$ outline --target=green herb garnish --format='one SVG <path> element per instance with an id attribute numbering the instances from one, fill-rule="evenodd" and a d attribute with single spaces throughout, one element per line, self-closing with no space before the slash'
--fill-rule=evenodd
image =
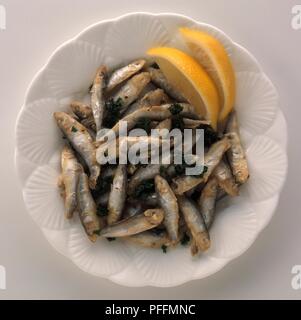
<path id="1" fill-rule="evenodd" d="M 167 253 L 167 246 L 166 245 L 162 245 L 161 248 L 163 252 L 163 253 Z"/>
<path id="2" fill-rule="evenodd" d="M 100 206 L 97 208 L 97 215 L 100 217 L 104 217 L 108 215 L 108 209 L 106 207 Z"/>
<path id="3" fill-rule="evenodd" d="M 133 129 L 141 129 L 145 130 L 148 135 L 151 131 L 151 120 L 148 118 L 140 118 L 137 122 L 135 128 Z"/>
<path id="4" fill-rule="evenodd" d="M 188 234 L 186 233 L 184 233 L 184 235 L 182 239 L 181 240 L 181 245 L 185 246 L 186 245 L 190 242 L 190 238 Z"/>
<path id="5" fill-rule="evenodd" d="M 73 125 L 71 131 L 74 132 L 74 133 L 78 131 L 79 130 L 75 127 Z"/>
<path id="6" fill-rule="evenodd" d="M 169 108 L 169 110 L 173 117 L 172 118 L 172 127 L 173 129 L 177 129 L 184 130 L 185 125 L 184 124 L 182 117 L 180 114 L 183 110 L 183 108 L 180 104 L 174 103 L 176 104 L 172 104 Z"/>
<path id="7" fill-rule="evenodd" d="M 155 228 L 150 231 L 156 235 L 161 235 L 163 231 L 161 230 L 163 229 Z"/>
<path id="8" fill-rule="evenodd" d="M 182 116 L 178 114 L 178 115 L 173 116 L 172 119 L 172 129 L 180 129 L 182 132 L 185 128 L 185 124 L 184 124 Z"/>
<path id="9" fill-rule="evenodd" d="M 104 125 L 109 128 L 113 127 L 120 119 L 121 115 L 120 114 L 121 107 L 122 109 L 123 102 L 121 98 L 119 98 L 115 101 L 112 99 L 106 102 L 106 112 L 107 114 L 104 120 Z"/>
<path id="10" fill-rule="evenodd" d="M 167 173 L 167 168 L 165 166 L 161 165 L 160 168 L 160 175 L 163 177 L 165 177 Z"/>
<path id="11" fill-rule="evenodd" d="M 101 230 L 96 230 L 92 233 L 97 235 L 100 236 L 100 234 Z"/>
<path id="12" fill-rule="evenodd" d="M 146 180 L 141 183 L 135 190 L 134 194 L 134 198 L 138 199 L 142 199 L 147 197 L 150 193 L 151 194 L 155 192 L 155 186 L 153 178 L 152 180 Z"/>
<path id="13" fill-rule="evenodd" d="M 201 125 L 199 128 L 204 130 L 204 145 L 205 147 L 209 147 L 216 142 L 220 140 L 218 135 L 216 131 L 209 125 Z"/>
<path id="14" fill-rule="evenodd" d="M 169 108 L 170 113 L 173 115 L 177 115 L 183 111 L 183 107 L 180 104 L 176 103 L 174 104 L 172 104 Z"/>
<path id="15" fill-rule="evenodd" d="M 182 175 L 186 173 L 185 172 L 187 166 L 184 162 L 184 164 L 179 164 L 174 166 L 176 174 L 178 175 Z"/>
<path id="16" fill-rule="evenodd" d="M 99 178 L 95 189 L 91 191 L 94 199 L 98 198 L 99 196 L 109 191 L 111 187 L 111 185 L 113 181 L 113 176 L 106 176 L 108 177 Z"/>
<path id="17" fill-rule="evenodd" d="M 107 238 L 107 241 L 111 242 L 116 240 L 116 238 Z"/>
<path id="18" fill-rule="evenodd" d="M 176 175 L 179 176 L 184 175 L 186 173 L 186 169 L 195 167 L 195 163 L 191 164 L 187 164 L 184 157 L 183 158 L 182 164 L 174 164 L 174 167 Z M 208 167 L 207 166 L 203 166 L 203 170 L 201 174 L 197 175 L 194 176 L 202 178 L 204 174 L 208 171 Z"/>
<path id="19" fill-rule="evenodd" d="M 172 178 L 168 173 L 168 169 L 167 171 L 168 167 L 167 166 L 161 165 L 160 168 L 160 176 L 164 178 L 168 183 L 171 183 L 172 182 Z"/>
<path id="20" fill-rule="evenodd" d="M 155 69 L 159 69 L 159 65 L 155 62 L 150 66 Z"/>

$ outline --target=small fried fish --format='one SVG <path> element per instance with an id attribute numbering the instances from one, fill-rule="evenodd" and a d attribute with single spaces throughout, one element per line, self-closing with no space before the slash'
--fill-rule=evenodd
<path id="1" fill-rule="evenodd" d="M 179 234 L 179 209 L 176 196 L 174 194 L 167 181 L 158 174 L 155 178 L 155 183 L 156 193 L 158 198 L 158 202 L 160 206 L 165 212 L 164 217 L 164 224 L 171 240 L 174 244 L 178 242 Z"/>
<path id="2" fill-rule="evenodd" d="M 97 234 L 102 227 L 99 219 L 97 215 L 96 206 L 90 191 L 89 187 L 88 178 L 85 173 L 81 173 L 79 180 L 77 192 L 77 196 L 79 212 L 80 219 L 85 230 L 89 238 L 93 242 L 95 242 L 97 238 Z"/>
<path id="3" fill-rule="evenodd" d="M 156 69 L 151 67 L 146 70 L 149 72 L 151 77 L 151 81 L 156 85 L 164 90 L 170 97 L 179 102 L 185 102 L 186 100 L 179 92 L 170 85 L 163 73 L 160 69 Z"/>
<path id="4" fill-rule="evenodd" d="M 192 189 L 203 182 L 206 182 L 222 158 L 224 154 L 230 147 L 230 143 L 228 138 L 224 137 L 224 138 L 212 145 L 208 152 L 204 155 L 204 166 L 208 169 L 200 176 L 183 176 L 177 177 L 173 179 L 173 189 L 175 193 L 180 195 Z"/>
<path id="5" fill-rule="evenodd" d="M 111 225 L 115 223 L 120 220 L 124 206 L 126 198 L 127 175 L 127 172 L 126 165 L 122 165 L 120 164 L 117 169 L 115 173 L 112 185 L 108 203 L 108 211 L 109 209 L 108 218 L 108 225 Z"/>
<path id="6" fill-rule="evenodd" d="M 77 206 L 77 189 L 79 177 L 83 170 L 82 167 L 77 160 L 73 152 L 70 147 L 66 145 L 63 149 L 61 154 L 62 182 L 64 187 L 65 209 L 65 215 L 66 219 L 71 219 L 75 210 Z"/>
<path id="7" fill-rule="evenodd" d="M 96 126 L 96 132 L 100 131 L 102 128 L 102 124 L 104 116 L 105 108 L 104 90 L 106 85 L 106 74 L 107 70 L 105 66 L 100 66 L 97 71 L 96 74 L 91 91 L 91 106 L 93 113 L 94 119 Z"/>
<path id="8" fill-rule="evenodd" d="M 150 81 L 150 76 L 148 72 L 143 72 L 134 76 L 123 85 L 120 89 L 113 97 L 113 101 L 121 101 L 121 105 L 120 112 L 121 114 L 125 112 L 130 104 L 137 100 L 139 96 L 142 91 Z"/>
<path id="9" fill-rule="evenodd" d="M 208 180 L 208 181 L 204 187 L 198 200 L 198 204 L 205 223 L 208 230 L 209 230 L 213 222 L 215 214 L 215 208 L 218 189 L 218 185 L 217 180 L 214 176 Z"/>
<path id="10" fill-rule="evenodd" d="M 78 101 L 73 101 L 70 105 L 71 109 L 76 116 L 81 120 L 89 118 L 94 116 L 93 115 L 92 108 L 88 105 L 82 102 Z"/>
<path id="11" fill-rule="evenodd" d="M 126 116 L 140 109 L 145 107 L 158 106 L 160 105 L 169 103 L 170 101 L 169 97 L 166 95 L 162 89 L 157 89 L 147 92 L 143 97 L 143 98 L 137 101 L 131 105 L 129 107 L 124 114 L 124 116 Z"/>
<path id="12" fill-rule="evenodd" d="M 127 80 L 131 77 L 137 73 L 143 68 L 145 64 L 145 60 L 141 59 L 133 62 L 125 66 L 114 71 L 109 77 L 106 90 L 108 92 L 112 90 L 120 84 Z"/>
<path id="13" fill-rule="evenodd" d="M 96 150 L 92 138 L 85 127 L 66 113 L 62 112 L 55 112 L 54 115 L 55 118 L 59 127 L 62 131 L 73 147 L 79 154 L 82 157 L 89 168 L 90 174 L 89 180 L 90 186 L 93 190 L 95 188 L 98 177 L 100 173 L 100 167 L 96 160 Z"/>
<path id="14" fill-rule="evenodd" d="M 103 229 L 100 233 L 101 236 L 109 238 L 114 237 L 125 237 L 137 234 L 142 232 L 148 230 L 152 229 L 156 227 L 163 221 L 164 217 L 164 211 L 161 209 L 147 209 L 143 214 L 135 215 L 131 217 L 108 226 Z"/>
<path id="15" fill-rule="evenodd" d="M 169 247 L 171 243 L 167 233 L 163 231 L 159 233 L 151 231 L 146 231 L 129 237 L 125 237 L 122 239 L 132 244 L 134 244 L 147 248 L 161 248 L 162 246 Z"/>
<path id="16" fill-rule="evenodd" d="M 127 129 L 130 130 L 134 128 L 137 123 L 140 119 L 146 119 L 158 121 L 162 121 L 169 118 L 173 115 L 174 109 L 174 104 L 166 104 L 164 105 L 148 107 L 141 108 L 134 112 L 128 115 L 123 118 L 118 122 L 116 124 L 112 129 L 115 135 L 118 136 L 121 123 L 127 122 Z M 182 104 L 177 104 L 178 111 L 177 112 L 178 115 L 196 119 L 200 116 L 196 113 L 195 109 L 192 105 L 184 103 L 180 103 Z"/>
<path id="17" fill-rule="evenodd" d="M 193 238 L 195 245 L 199 250 L 204 251 L 208 250 L 210 246 L 210 240 L 208 232 L 202 215 L 193 201 L 186 197 L 187 196 L 182 195 L 177 197 L 180 209 L 184 217 L 187 227 L 191 234 Z M 197 250 L 193 247 L 194 251 L 193 254 L 195 254 Z"/>
<path id="18" fill-rule="evenodd" d="M 227 153 L 228 159 L 234 176 L 237 183 L 243 184 L 247 181 L 249 177 L 249 173 L 248 166 L 245 153 L 242 145 L 240 136 L 239 129 L 236 112 L 232 112 L 229 118 L 226 130 L 227 134 L 226 134 L 229 139 L 231 143 L 231 147 Z"/>
<path id="19" fill-rule="evenodd" d="M 221 160 L 221 161 L 214 171 L 213 174 L 215 176 L 220 187 L 230 195 L 233 196 L 237 196 L 238 194 L 238 188 L 237 184 L 236 184 L 233 176 L 231 170 L 225 161 Z"/>

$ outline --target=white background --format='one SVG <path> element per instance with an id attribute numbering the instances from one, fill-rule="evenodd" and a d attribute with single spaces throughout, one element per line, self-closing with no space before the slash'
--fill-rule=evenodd
<path id="1" fill-rule="evenodd" d="M 291 28 L 291 9 L 299 1 L 281 0 L 146 0 L 130 0 L 126 1 L 106 0 L 0 0 L 0 4 L 6 6 L 7 16 L 7 29 L 0 32 L 0 138 L 0 196 L 0 265 L 5 265 L 7 272 L 7 291 L 0 291 L 0 299 L 33 299 L 143 299 L 244 299 L 301 298 L 301 290 L 296 291 L 291 288 L 291 269 L 293 265 L 301 264 L 301 214 L 300 173 L 299 166 L 301 151 L 300 141 L 301 121 L 301 30 L 296 31 Z M 206 279 L 192 282 L 179 287 L 167 289 L 147 288 L 131 288 L 121 287 L 110 282 L 85 274 L 65 258 L 53 250 L 47 242 L 42 233 L 26 212 L 14 167 L 15 123 L 17 115 L 22 104 L 27 87 L 35 74 L 43 65 L 55 48 L 91 24 L 103 19 L 112 18 L 131 11 L 168 12 L 182 13 L 200 21 L 212 24 L 223 30 L 235 41 L 243 45 L 254 54 L 276 86 L 280 94 L 282 109 L 288 122 L 289 136 L 289 174 L 276 213 L 270 224 L 246 253 L 226 266 L 222 271 Z"/>

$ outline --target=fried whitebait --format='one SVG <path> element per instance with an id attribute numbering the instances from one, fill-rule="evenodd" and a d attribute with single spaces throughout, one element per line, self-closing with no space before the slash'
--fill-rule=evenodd
<path id="1" fill-rule="evenodd" d="M 118 92 L 114 95 L 113 100 L 114 101 L 121 101 L 121 105 L 120 112 L 121 114 L 127 110 L 128 106 L 136 100 L 137 100 L 139 96 L 142 91 L 150 81 L 150 76 L 148 72 L 143 72 L 134 76 L 124 84 Z"/>
<path id="2" fill-rule="evenodd" d="M 93 140 L 85 127 L 66 113 L 62 112 L 55 112 L 54 115 L 55 118 L 59 127 L 62 131 L 73 147 L 80 155 L 82 157 L 89 168 L 90 174 L 89 180 L 91 189 L 94 189 L 96 185 L 97 180 L 100 173 L 100 167 L 96 160 L 96 150 L 93 143 Z"/>
<path id="3" fill-rule="evenodd" d="M 183 195 L 177 197 L 180 209 L 184 217 L 187 226 L 193 238 L 195 245 L 199 250 L 204 251 L 208 250 L 210 246 L 210 240 L 208 231 L 201 213 L 195 204 L 190 199 Z M 195 254 L 197 250 L 194 248 L 191 254 Z"/>
<path id="4" fill-rule="evenodd" d="M 206 226 L 208 230 L 211 226 L 213 222 L 215 214 L 215 208 L 218 190 L 218 185 L 217 180 L 215 177 L 211 178 L 210 178 L 204 187 L 198 200 L 198 204 Z"/>
<path id="5" fill-rule="evenodd" d="M 142 232 L 148 230 L 152 229 L 156 227 L 163 221 L 164 217 L 164 211 L 161 209 L 147 209 L 143 214 L 135 215 L 131 217 L 116 223 L 113 225 L 108 226 L 101 230 L 100 236 L 109 238 L 116 237 L 125 237 L 137 234 Z"/>
<path id="6" fill-rule="evenodd" d="M 221 161 L 214 171 L 213 174 L 215 176 L 220 187 L 228 194 L 232 196 L 237 196 L 238 194 L 238 185 L 236 184 L 233 176 L 231 170 L 225 161 L 221 160 Z"/>
<path id="7" fill-rule="evenodd" d="M 79 212 L 80 219 L 85 230 L 89 238 L 93 242 L 95 242 L 97 238 L 97 234 L 102 226 L 99 219 L 97 215 L 96 205 L 90 191 L 87 174 L 83 173 L 80 175 L 77 192 L 77 196 Z"/>
<path id="8" fill-rule="evenodd" d="M 173 189 L 175 193 L 180 195 L 190 190 L 203 182 L 206 182 L 216 167 L 220 162 L 225 152 L 230 148 L 230 144 L 229 139 L 226 137 L 212 145 L 208 152 L 204 155 L 204 166 L 207 170 L 200 176 L 183 176 L 177 177 L 173 179 Z"/>
<path id="9" fill-rule="evenodd" d="M 91 106 L 93 113 L 94 119 L 96 126 L 96 131 L 97 133 L 100 129 L 101 131 L 104 116 L 105 108 L 104 90 L 106 85 L 105 81 L 107 70 L 105 66 L 100 66 L 96 73 L 96 74 L 93 85 L 91 91 Z"/>
<path id="10" fill-rule="evenodd" d="M 108 217 L 108 221 L 107 221 L 109 225 L 113 224 L 120 220 L 124 206 L 126 198 L 127 175 L 126 165 L 119 165 L 115 173 L 112 185 L 108 203 L 108 211 L 109 209 Z"/>
<path id="11" fill-rule="evenodd" d="M 185 102 L 186 100 L 179 92 L 170 85 L 163 73 L 160 69 L 151 68 L 151 67 L 146 70 L 150 73 L 151 79 L 151 81 L 159 87 L 163 89 L 170 97 L 179 102 Z"/>
<path id="12" fill-rule="evenodd" d="M 171 240 L 174 244 L 178 242 L 179 234 L 179 210 L 176 196 L 174 194 L 167 181 L 158 174 L 155 178 L 155 186 L 159 205 L 163 209 L 165 213 L 164 218 L 164 224 Z"/>
<path id="13" fill-rule="evenodd" d="M 61 163 L 62 173 L 61 177 L 64 188 L 65 208 L 65 215 L 66 219 L 71 219 L 73 216 L 73 214 L 77 207 L 77 198 L 76 196 L 79 177 L 83 170 L 82 167 L 77 160 L 73 152 L 70 147 L 66 146 L 62 149 L 61 158 Z"/>
<path id="14" fill-rule="evenodd" d="M 145 64 L 145 60 L 141 59 L 133 62 L 128 65 L 125 66 L 114 71 L 109 77 L 106 90 L 109 91 L 113 90 L 116 87 L 120 84 L 127 80 L 131 77 L 137 73 L 143 68 Z"/>
<path id="15" fill-rule="evenodd" d="M 234 176 L 237 183 L 244 184 L 248 180 L 249 176 L 249 172 L 246 157 L 241 141 L 238 124 L 236 112 L 232 112 L 228 121 L 227 128 L 226 127 L 227 136 L 231 142 L 231 147 L 227 153 L 228 159 Z"/>
<path id="16" fill-rule="evenodd" d="M 166 95 L 162 89 L 156 89 L 148 92 L 142 98 L 131 105 L 129 107 L 124 114 L 124 116 L 126 116 L 138 110 L 139 109 L 146 107 L 157 106 L 164 104 L 171 102 L 170 101 L 169 97 Z"/>
<path id="17" fill-rule="evenodd" d="M 167 247 L 171 245 L 171 243 L 167 233 L 163 231 L 159 233 L 157 232 L 150 231 L 146 231 L 132 236 L 123 238 L 123 240 L 127 241 L 127 242 L 141 246 L 147 248 L 160 248 L 163 246 Z"/>

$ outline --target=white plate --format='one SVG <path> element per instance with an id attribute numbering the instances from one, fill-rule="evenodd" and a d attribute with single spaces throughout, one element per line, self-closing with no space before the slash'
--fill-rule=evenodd
<path id="1" fill-rule="evenodd" d="M 22 184 L 24 200 L 29 213 L 44 233 L 46 238 L 58 252 L 69 258 L 81 269 L 96 276 L 107 278 L 119 284 L 130 286 L 144 286 L 149 285 L 161 287 L 175 286 L 191 280 L 204 278 L 218 271 L 231 260 L 237 257 L 247 250 L 270 220 L 277 205 L 279 195 L 286 176 L 287 166 L 286 150 L 287 138 L 286 122 L 278 105 L 278 94 L 272 83 L 264 73 L 255 58 L 245 49 L 234 42 L 221 31 L 214 27 L 177 14 L 163 14 L 133 13 L 95 24 L 58 48 L 30 85 L 16 125 L 17 144 L 15 153 L 17 170 Z M 70 100 L 83 98 L 87 93 L 97 67 L 101 64 L 106 64 L 112 68 L 143 56 L 148 48 L 157 45 L 175 46 L 187 51 L 177 32 L 179 26 L 188 26 L 209 32 L 223 43 L 232 60 L 237 78 L 237 90 L 236 107 L 240 121 L 242 137 L 246 148 L 250 167 L 251 180 L 243 187 L 240 198 L 223 200 L 218 206 L 218 214 L 211 234 L 213 246 L 210 250 L 196 259 L 190 257 L 188 248 L 180 247 L 165 254 L 159 250 L 143 249 L 117 241 L 113 243 L 99 241 L 93 245 L 87 240 L 78 221 L 68 222 L 64 221 L 63 207 L 56 184 L 56 178 L 59 173 L 59 150 L 63 143 L 60 133 L 51 115 L 54 111 L 67 109 Z"/>

